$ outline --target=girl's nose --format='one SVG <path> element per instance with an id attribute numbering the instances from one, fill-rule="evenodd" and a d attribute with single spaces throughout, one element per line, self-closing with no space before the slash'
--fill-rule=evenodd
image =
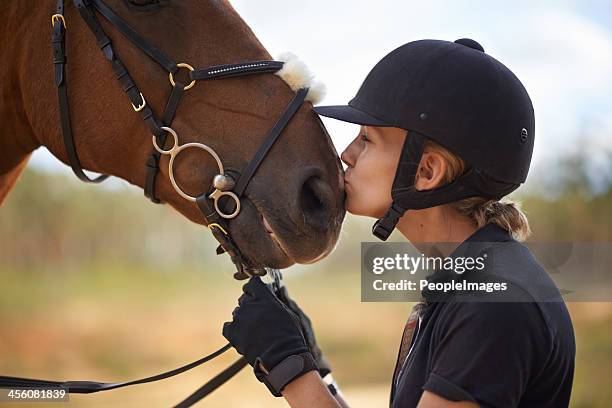
<path id="1" fill-rule="evenodd" d="M 348 148 L 342 152 L 342 153 L 340 157 L 343 163 L 350 167 L 350 166 L 354 165 L 349 157 Z"/>
<path id="2" fill-rule="evenodd" d="M 340 157 L 343 163 L 350 167 L 354 167 L 355 165 L 357 154 L 358 154 L 357 149 L 356 143 L 357 138 L 351 142 L 342 153 Z"/>

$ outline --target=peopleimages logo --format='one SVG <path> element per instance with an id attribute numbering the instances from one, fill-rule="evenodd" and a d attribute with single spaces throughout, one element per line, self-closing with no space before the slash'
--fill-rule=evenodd
<path id="1" fill-rule="evenodd" d="M 557 301 L 560 293 L 566 301 L 589 301 L 612 302 L 612 275 L 609 270 L 612 263 L 612 242 L 529 242 L 521 244 L 512 241 L 496 242 L 479 242 L 458 246 L 456 242 L 419 242 L 418 246 L 405 242 L 361 242 L 361 300 L 367 302 L 419 302 L 426 295 L 433 299 L 451 299 L 461 301 L 470 301 L 484 295 L 487 301 L 503 302 Z M 506 275 L 497 272 L 508 267 L 507 262 L 512 262 L 512 266 L 528 277 L 534 278 L 523 287 L 517 287 L 512 274 Z M 560 291 L 551 290 L 540 278 L 542 268 Z M 537 264 L 526 254 L 529 250 Z"/>
<path id="2" fill-rule="evenodd" d="M 419 270 L 429 271 L 438 270 L 452 270 L 458 274 L 462 274 L 467 271 L 475 270 L 482 271 L 485 267 L 486 253 L 478 257 L 441 257 L 437 256 L 433 257 L 426 256 L 421 253 L 420 256 L 412 256 L 405 253 L 403 254 L 397 254 L 392 257 L 374 257 L 372 260 L 372 273 L 379 275 L 387 271 L 405 271 L 413 275 Z"/>

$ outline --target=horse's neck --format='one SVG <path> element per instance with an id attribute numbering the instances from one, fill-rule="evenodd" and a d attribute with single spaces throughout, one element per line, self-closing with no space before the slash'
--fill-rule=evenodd
<path id="1" fill-rule="evenodd" d="M 29 103 L 26 90 L 27 86 L 37 86 L 42 81 L 46 81 L 48 77 L 39 75 L 30 68 L 36 64 L 50 63 L 50 51 L 46 52 L 43 47 L 49 44 L 48 37 L 50 27 L 49 11 L 53 11 L 52 0 L 38 1 L 35 7 L 31 2 L 8 1 L 0 3 L 0 18 L 4 23 L 0 25 L 0 37 L 3 43 L 0 49 L 0 96 L 0 176 L 14 180 L 16 172 L 20 172 L 32 151 L 40 145 L 32 126 L 32 112 L 26 108 Z M 0 178 L 0 188 L 7 183 Z M 2 198 L 0 193 L 0 203 Z"/>
<path id="2" fill-rule="evenodd" d="M 8 1 L 0 3 L 0 20 L 4 22 L 0 26 L 0 36 L 2 43 L 0 51 L 0 117 L 0 206 L 25 168 L 33 150 L 40 146 L 39 142 L 30 122 L 30 113 L 26 109 L 27 102 L 24 93 L 24 83 L 37 83 L 45 78 L 29 76 L 28 68 L 31 62 L 36 62 L 44 56 L 42 45 L 36 46 L 32 39 L 40 38 L 44 27 L 48 29 L 49 25 L 44 25 L 44 18 L 46 9 L 52 10 L 51 0 L 42 0 L 34 7 L 31 2 Z"/>

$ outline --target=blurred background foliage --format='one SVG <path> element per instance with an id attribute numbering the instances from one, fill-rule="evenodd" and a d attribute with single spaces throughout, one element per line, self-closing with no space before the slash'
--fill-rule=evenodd
<path id="1" fill-rule="evenodd" d="M 223 322 L 229 320 L 242 284 L 232 280 L 232 266 L 227 257 L 213 255 L 216 244 L 205 228 L 191 223 L 170 208 L 149 204 L 138 190 L 119 181 L 103 187 L 80 184 L 71 177 L 27 169 L 0 210 L 0 374 L 55 379 L 89 379 L 105 381 L 120 381 L 164 371 L 192 361 L 226 343 L 220 333 Z M 348 215 L 335 253 L 315 265 L 293 267 L 283 272 L 290 292 L 312 318 L 323 350 L 334 367 L 335 376 L 353 407 L 387 406 L 389 384 L 404 321 L 412 305 L 399 303 L 364 303 L 360 302 L 359 258 L 360 242 L 373 240 L 369 232 L 372 221 Z M 515 198 L 521 200 L 535 231 L 533 239 L 543 241 L 612 241 L 612 157 L 594 174 L 585 153 L 579 152 L 547 167 L 549 174 L 536 174 Z M 576 330 L 578 353 L 572 407 L 608 407 L 612 396 L 612 304 L 585 302 L 569 304 Z M 213 363 L 157 385 L 148 385 L 97 395 L 70 397 L 73 406 L 169 406 L 186 396 L 238 356 L 232 351 Z M 286 406 L 282 400 L 272 398 L 249 370 L 245 370 L 210 397 L 204 405 L 213 407 Z"/>

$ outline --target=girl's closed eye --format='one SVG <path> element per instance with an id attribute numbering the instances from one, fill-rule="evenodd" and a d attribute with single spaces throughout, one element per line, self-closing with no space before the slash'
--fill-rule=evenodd
<path id="1" fill-rule="evenodd" d="M 362 128 L 360 137 L 363 142 L 371 142 L 371 140 L 368 136 L 368 128 L 364 126 Z"/>

